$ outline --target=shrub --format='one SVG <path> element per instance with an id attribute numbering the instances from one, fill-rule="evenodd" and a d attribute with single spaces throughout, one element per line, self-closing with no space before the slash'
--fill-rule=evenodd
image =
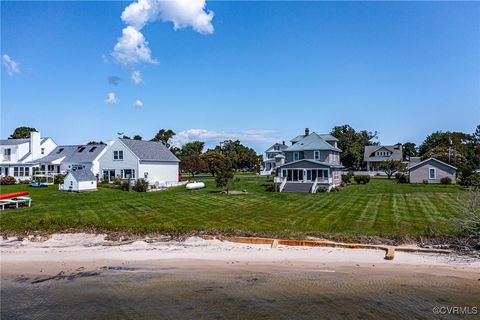
<path id="1" fill-rule="evenodd" d="M 276 188 L 275 183 L 271 182 L 266 183 L 261 185 L 265 187 L 265 191 L 268 192 L 275 192 L 276 190 Z"/>
<path id="2" fill-rule="evenodd" d="M 57 184 L 63 184 L 64 182 L 65 175 L 59 174 L 60 175 L 56 175 L 54 178 L 54 183 Z"/>
<path id="3" fill-rule="evenodd" d="M 114 185 L 121 186 L 122 184 L 122 179 L 121 179 L 117 177 L 113 179 L 113 181 Z"/>
<path id="4" fill-rule="evenodd" d="M 466 180 L 466 185 L 471 187 L 478 188 L 476 189 L 480 188 L 480 173 L 473 173 L 475 174 L 471 174 Z"/>
<path id="5" fill-rule="evenodd" d="M 351 172 L 347 172 L 349 173 L 344 174 L 341 176 L 342 180 L 343 183 L 347 184 L 351 183 L 351 178 L 352 180 L 353 174 Z"/>
<path id="6" fill-rule="evenodd" d="M 146 192 L 148 188 L 148 183 L 145 179 L 141 178 L 136 180 L 134 185 L 132 188 L 134 191 L 139 192 Z"/>
<path id="7" fill-rule="evenodd" d="M 130 181 L 128 180 L 124 180 L 122 181 L 121 182 L 121 189 L 124 191 L 130 191 Z"/>
<path id="8" fill-rule="evenodd" d="M 14 177 L 10 176 L 5 176 L 0 179 L 0 185 L 12 185 L 16 183 L 16 181 Z"/>
<path id="9" fill-rule="evenodd" d="M 397 182 L 398 183 L 408 183 L 408 179 L 407 175 L 404 174 L 400 172 L 397 172 L 395 175 L 395 179 Z"/>
<path id="10" fill-rule="evenodd" d="M 403 174 L 397 181 L 397 183 L 409 183 L 409 181 L 408 176 L 407 176 Z"/>
<path id="11" fill-rule="evenodd" d="M 428 184 L 428 180 L 425 179 L 423 180 L 422 181 L 423 184 Z"/>
<path id="12" fill-rule="evenodd" d="M 22 184 L 30 184 L 31 182 L 31 180 L 29 179 L 22 179 L 24 180 L 19 180 L 19 183 Z"/>
<path id="13" fill-rule="evenodd" d="M 355 175 L 353 178 L 357 184 L 365 184 L 369 183 L 370 179 L 370 176 L 368 175 Z"/>
<path id="14" fill-rule="evenodd" d="M 443 184 L 450 184 L 452 183 L 452 179 L 449 177 L 444 177 L 440 179 L 440 183 Z"/>

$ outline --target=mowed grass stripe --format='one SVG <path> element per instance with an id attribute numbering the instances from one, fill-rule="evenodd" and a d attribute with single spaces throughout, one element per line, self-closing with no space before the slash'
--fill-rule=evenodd
<path id="1" fill-rule="evenodd" d="M 390 237 L 407 236 L 413 237 L 430 235 L 433 229 L 436 235 L 455 235 L 452 223 L 460 214 L 459 208 L 465 193 L 459 186 L 397 184 L 390 180 L 373 178 L 368 185 L 352 185 L 338 192 L 309 194 L 265 192 L 265 178 L 241 175 L 237 181 L 230 186 L 230 190 L 247 190 L 247 195 L 225 195 L 215 188 L 213 180 L 207 176 L 203 178 L 208 188 L 188 192 L 184 187 L 174 188 L 165 191 L 149 193 L 124 192 L 113 188 L 100 187 L 97 192 L 80 194 L 59 192 L 55 186 L 38 189 L 31 189 L 24 185 L 1 187 L 1 193 L 28 190 L 33 198 L 33 207 L 5 211 L 1 213 L 0 226 L 2 231 L 12 231 L 23 232 L 27 230 L 57 231 L 69 228 L 78 229 L 94 227 L 107 230 L 122 230 L 132 232 L 185 232 L 217 230 L 222 231 L 239 231 L 249 234 L 260 233 L 273 236 L 277 235 L 297 237 L 319 234 L 353 234 L 378 235 Z"/>

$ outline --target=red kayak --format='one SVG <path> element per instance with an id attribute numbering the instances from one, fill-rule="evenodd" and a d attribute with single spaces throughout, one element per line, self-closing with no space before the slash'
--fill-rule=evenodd
<path id="1" fill-rule="evenodd" d="M 12 192 L 14 193 L 0 194 L 0 200 L 2 200 L 14 198 L 22 196 L 27 196 L 30 194 L 27 192 Z"/>

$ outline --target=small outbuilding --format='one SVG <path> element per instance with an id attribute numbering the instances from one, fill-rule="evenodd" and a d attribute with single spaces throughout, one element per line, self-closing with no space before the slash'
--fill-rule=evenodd
<path id="1" fill-rule="evenodd" d="M 97 189 L 97 180 L 91 171 L 86 169 L 71 171 L 65 176 L 64 180 L 64 184 L 60 186 L 60 190 L 73 192 L 77 192 L 96 191 Z"/>
<path id="2" fill-rule="evenodd" d="M 429 158 L 417 163 L 412 164 L 406 169 L 408 170 L 410 183 L 441 183 L 441 179 L 447 177 L 451 179 L 451 183 L 456 184 L 456 174 L 457 168 L 451 165 L 434 158 Z"/>

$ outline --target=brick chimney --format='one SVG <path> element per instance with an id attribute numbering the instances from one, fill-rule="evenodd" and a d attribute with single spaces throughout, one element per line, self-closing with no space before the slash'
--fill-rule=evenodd
<path id="1" fill-rule="evenodd" d="M 308 136 L 309 134 L 309 128 L 305 128 L 305 136 Z"/>

